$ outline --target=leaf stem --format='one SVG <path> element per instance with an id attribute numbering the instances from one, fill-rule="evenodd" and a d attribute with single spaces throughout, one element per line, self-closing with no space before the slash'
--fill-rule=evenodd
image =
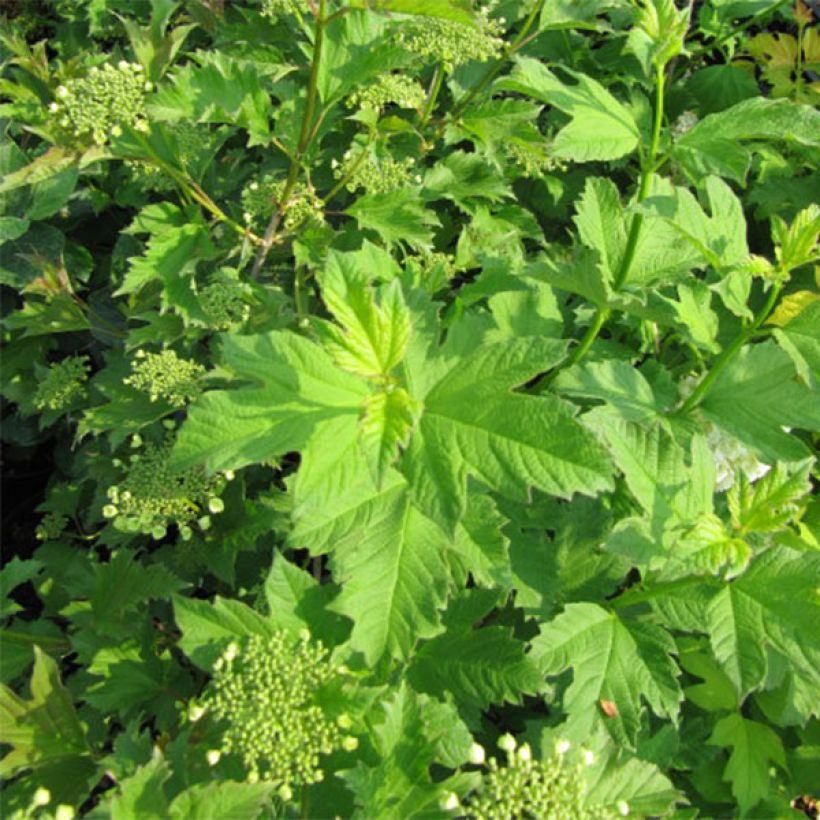
<path id="1" fill-rule="evenodd" d="M 698 585 L 709 585 L 712 579 L 699 576 L 692 576 L 648 588 L 632 589 L 613 599 L 609 602 L 611 607 L 618 609 L 650 601 L 664 594 Z"/>
<path id="2" fill-rule="evenodd" d="M 306 102 L 301 124 L 299 140 L 296 151 L 292 157 L 286 182 L 279 202 L 272 215 L 263 237 L 252 268 L 251 277 L 257 279 L 271 248 L 276 242 L 278 230 L 289 200 L 298 180 L 302 162 L 314 134 L 312 130 L 318 94 L 318 80 L 326 26 L 332 18 L 325 18 L 327 0 L 319 0 L 319 7 L 316 19 L 316 28 Z"/>
<path id="3" fill-rule="evenodd" d="M 751 324 L 743 330 L 719 356 L 707 374 L 675 413 L 676 416 L 686 415 L 700 404 L 705 397 L 720 374 L 726 367 L 745 343 L 753 337 L 773 309 L 782 288 L 782 282 L 776 281 L 772 286 L 765 304 L 754 318 Z"/>
<path id="4" fill-rule="evenodd" d="M 433 111 L 442 86 L 444 75 L 444 71 L 443 67 L 440 63 L 435 69 L 423 111 L 419 123 L 419 129 L 422 129 L 427 123 Z"/>

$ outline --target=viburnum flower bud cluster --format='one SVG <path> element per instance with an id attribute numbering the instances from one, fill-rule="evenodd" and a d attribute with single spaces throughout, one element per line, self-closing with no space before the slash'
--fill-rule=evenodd
<path id="1" fill-rule="evenodd" d="M 134 437 L 131 444 L 139 451 L 130 456 L 126 475 L 120 483 L 109 488 L 107 494 L 109 501 L 103 509 L 104 516 L 113 520 L 116 528 L 124 532 L 143 533 L 157 539 L 163 538 L 169 525 L 176 524 L 184 541 L 191 538 L 193 524 L 206 531 L 212 522 L 208 513 L 217 514 L 225 508 L 220 496 L 229 474 L 209 476 L 199 467 L 176 473 L 169 468 L 169 460 L 174 441 L 173 435 L 168 435 L 161 444 L 148 443 L 144 445 L 139 437 Z"/>
<path id="2" fill-rule="evenodd" d="M 199 295 L 199 301 L 211 327 L 217 330 L 227 330 L 236 325 L 243 323 L 250 317 L 251 307 L 244 301 L 242 288 L 238 283 L 227 280 L 219 279 L 213 281 L 203 288 Z"/>
<path id="3" fill-rule="evenodd" d="M 263 0 L 261 12 L 263 16 L 267 17 L 275 21 L 281 16 L 291 15 L 300 16 L 302 12 L 309 10 L 308 3 L 304 0 Z"/>
<path id="4" fill-rule="evenodd" d="M 55 512 L 49 512 L 44 515 L 35 531 L 35 537 L 41 541 L 55 540 L 61 537 L 68 523 L 68 517 Z"/>
<path id="5" fill-rule="evenodd" d="M 420 109 L 424 106 L 426 96 L 424 88 L 416 79 L 400 74 L 387 73 L 380 76 L 375 82 L 356 91 L 347 98 L 347 106 L 351 108 L 358 107 L 379 111 L 390 104 L 394 104 L 401 108 L 408 109 Z"/>
<path id="6" fill-rule="evenodd" d="M 86 141 L 90 138 L 96 145 L 104 145 L 112 137 L 120 136 L 124 125 L 145 131 L 148 127 L 145 103 L 146 94 L 154 88 L 146 79 L 141 65 L 121 60 L 117 65 L 105 64 L 102 68 L 92 67 L 86 77 L 79 79 L 71 79 L 56 89 L 56 101 L 50 104 L 50 111 L 57 116 L 57 123 L 76 140 Z"/>
<path id="7" fill-rule="evenodd" d="M 341 749 L 352 751 L 359 745 L 356 738 L 346 732 L 353 724 L 348 716 L 331 719 L 315 701 L 316 691 L 343 673 L 329 662 L 327 650 L 306 633 L 298 637 L 281 630 L 268 639 L 254 634 L 242 643 L 231 643 L 215 664 L 213 679 L 201 703 L 191 714 L 195 720 L 208 713 L 225 725 L 220 749 L 212 751 L 211 759 L 216 762 L 224 755 L 238 755 L 247 771 L 249 781 L 263 780 L 277 785 L 281 798 L 289 800 L 295 787 L 323 780 L 320 757 Z"/>
<path id="8" fill-rule="evenodd" d="M 84 394 L 84 384 L 87 380 L 90 369 L 89 359 L 85 356 L 72 356 L 50 366 L 45 376 L 39 383 L 36 389 L 33 400 L 34 406 L 39 410 L 62 410 Z"/>
<path id="9" fill-rule="evenodd" d="M 310 222 L 317 223 L 323 219 L 323 204 L 311 188 L 302 183 L 296 185 L 288 198 L 288 202 L 282 202 L 287 182 L 271 174 L 266 174 L 259 180 L 255 180 L 245 187 L 241 195 L 243 218 L 248 227 L 261 227 L 271 216 L 276 208 L 282 207 L 284 211 L 283 224 L 287 230 L 292 231 Z"/>
<path id="10" fill-rule="evenodd" d="M 504 18 L 492 19 L 490 15 L 494 7 L 494 2 L 478 9 L 472 25 L 433 17 L 415 17 L 404 23 L 396 39 L 407 51 L 443 64 L 446 71 L 450 72 L 456 67 L 473 60 L 484 62 L 499 56 L 504 46 L 503 34 L 506 26 Z"/>
<path id="11" fill-rule="evenodd" d="M 362 187 L 369 193 L 384 193 L 399 189 L 413 182 L 420 182 L 421 178 L 412 174 L 415 163 L 413 159 L 409 157 L 399 160 L 387 155 L 379 157 L 367 149 L 348 149 L 340 162 L 333 161 L 333 172 L 336 179 L 347 179 L 345 186 L 348 191 L 353 192 Z"/>
<path id="12" fill-rule="evenodd" d="M 139 350 L 136 354 L 137 361 L 132 364 L 132 374 L 124 379 L 124 383 L 147 394 L 152 402 L 163 398 L 175 407 L 183 407 L 198 397 L 202 389 L 198 381 L 205 372 L 205 368 L 192 360 L 180 359 L 173 350 L 167 349 L 157 354 Z"/>
<path id="13" fill-rule="evenodd" d="M 543 145 L 532 143 L 522 140 L 511 140 L 505 144 L 508 157 L 514 161 L 523 172 L 521 176 L 530 177 L 539 177 L 546 173 L 554 171 L 566 171 L 567 163 L 551 156 L 545 151 Z"/>
<path id="14" fill-rule="evenodd" d="M 544 760 L 535 760 L 529 744 L 518 744 L 512 735 L 506 734 L 499 739 L 498 746 L 506 754 L 506 765 L 502 767 L 494 757 L 489 760 L 479 789 L 466 800 L 459 813 L 475 820 L 519 820 L 541 818 L 560 818 L 564 820 L 614 820 L 624 814 L 620 805 L 617 813 L 603 806 L 589 804 L 586 799 L 585 768 L 595 762 L 592 752 L 582 751 L 581 763 L 572 763 L 566 758 L 571 746 L 567 741 L 557 743 L 554 754 Z M 471 753 L 471 762 L 481 762 L 484 756 L 473 749 Z"/>

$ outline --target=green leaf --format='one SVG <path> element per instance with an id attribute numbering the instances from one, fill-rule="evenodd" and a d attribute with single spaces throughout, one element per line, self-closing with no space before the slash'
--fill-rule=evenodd
<path id="1" fill-rule="evenodd" d="M 593 30 L 598 27 L 596 18 L 610 9 L 626 6 L 623 0 L 553 0 L 542 5 L 539 30 L 580 28 Z"/>
<path id="2" fill-rule="evenodd" d="M 481 156 L 460 151 L 454 151 L 448 155 L 444 161 L 436 163 L 427 173 L 424 180 L 424 191 L 429 199 L 449 199 L 469 213 L 471 202 L 475 199 L 486 199 L 494 203 L 511 195 L 511 191 L 502 176 L 494 172 Z"/>
<path id="3" fill-rule="evenodd" d="M 783 427 L 793 427 L 815 431 L 820 430 L 820 407 L 813 392 L 795 379 L 795 369 L 787 354 L 772 341 L 744 347 L 717 378 L 699 408 L 707 418 L 742 442 L 765 462 L 801 460 L 809 454 L 805 446 L 799 439 L 784 432 Z"/>
<path id="4" fill-rule="evenodd" d="M 732 749 L 722 778 L 732 784 L 732 793 L 737 800 L 742 814 L 752 808 L 769 793 L 769 769 L 770 761 L 784 768 L 786 764 L 782 742 L 776 733 L 766 725 L 747 719 L 736 713 L 723 718 L 716 724 L 708 744 Z"/>
<path id="5" fill-rule="evenodd" d="M 367 765 L 359 759 L 355 768 L 342 773 L 342 777 L 353 792 L 362 816 L 398 820 L 428 815 L 431 811 L 436 812 L 439 799 L 447 790 L 446 783 L 434 783 L 430 776 L 429 767 L 442 757 L 441 747 L 447 734 L 453 730 L 453 715 L 448 722 L 442 721 L 440 705 L 422 695 L 415 694 L 403 683 L 398 690 L 380 705 L 383 713 L 370 734 L 379 760 L 375 765 Z"/>
<path id="6" fill-rule="evenodd" d="M 402 188 L 393 191 L 370 194 L 358 197 L 355 202 L 346 209 L 345 213 L 355 218 L 360 228 L 374 230 L 389 245 L 405 242 L 412 247 L 418 249 L 429 249 L 432 245 L 432 234 L 431 227 L 439 225 L 439 221 L 433 212 L 425 208 L 418 192 L 412 188 Z"/>
<path id="7" fill-rule="evenodd" d="M 554 390 L 568 395 L 602 400 L 610 407 L 616 410 L 624 420 L 635 422 L 647 422 L 658 415 L 655 396 L 650 385 L 643 376 L 640 371 L 625 362 L 609 358 L 599 363 L 588 363 L 561 371 L 553 383 Z"/>
<path id="8" fill-rule="evenodd" d="M 271 138 L 269 118 L 272 112 L 271 101 L 258 72 L 251 63 L 238 61 L 217 50 L 200 52 L 202 65 L 188 64 L 171 75 L 171 82 L 163 84 L 152 98 L 149 108 L 151 115 L 161 121 L 176 122 L 183 120 L 205 123 L 224 123 L 236 125 L 248 131 L 248 147 L 268 144 Z M 280 68 L 281 76 L 293 69 L 286 65 Z"/>
<path id="9" fill-rule="evenodd" d="M 197 784 L 185 790 L 174 798 L 165 816 L 174 820 L 236 820 L 255 820 L 269 804 L 275 793 L 275 785 L 268 783 L 251 783 L 226 780 L 219 782 Z"/>
<path id="10" fill-rule="evenodd" d="M 820 300 L 815 300 L 806 305 L 797 315 L 781 327 L 774 330 L 774 335 L 779 344 L 791 359 L 802 381 L 809 386 L 816 389 L 820 382 Z"/>
<path id="11" fill-rule="evenodd" d="M 348 255 L 330 252 L 321 280 L 323 300 L 340 327 L 329 327 L 330 342 L 326 347 L 340 367 L 369 379 L 386 378 L 403 360 L 410 333 L 410 316 L 404 301 L 399 283 L 396 279 L 382 291 L 380 303 L 376 303 L 374 292 L 347 261 Z"/>
<path id="12" fill-rule="evenodd" d="M 419 411 L 419 406 L 404 389 L 390 386 L 385 390 L 376 392 L 366 398 L 363 405 L 363 412 L 360 421 L 360 441 L 369 467 L 379 484 L 383 481 L 387 471 L 395 462 L 399 455 L 399 450 L 407 445 Z"/>
<path id="13" fill-rule="evenodd" d="M 508 628 L 491 626 L 473 630 L 452 630 L 425 643 L 416 654 L 408 672 L 408 679 L 416 690 L 444 699 L 449 691 L 454 697 L 458 705 L 484 711 L 491 704 L 520 703 L 523 694 L 536 694 L 544 684 L 540 670 L 524 652 L 524 644 L 514 638 Z"/>
<path id="14" fill-rule="evenodd" d="M 224 364 L 242 379 L 260 386 L 207 392 L 193 406 L 179 434 L 174 453 L 175 463 L 180 469 L 205 462 L 211 470 L 237 469 L 248 464 L 259 463 L 305 447 L 313 432 L 322 421 L 340 419 L 354 425 L 367 389 L 360 381 L 336 368 L 328 355 L 317 345 L 291 332 L 275 331 L 268 334 L 226 337 L 222 349 Z"/>
<path id="15" fill-rule="evenodd" d="M 643 0 L 637 11 L 635 20 L 629 32 L 627 43 L 629 49 L 640 61 L 646 75 L 651 76 L 653 67 L 661 68 L 673 58 L 683 51 L 685 38 L 689 25 L 690 8 L 678 10 L 673 0 Z"/>
<path id="16" fill-rule="evenodd" d="M 767 669 L 767 647 L 772 647 L 788 659 L 794 670 L 815 686 L 819 686 L 820 641 L 813 626 L 820 616 L 820 605 L 817 600 L 814 580 L 820 571 L 820 561 L 816 554 L 803 554 L 784 548 L 773 548 L 756 557 L 748 571 L 724 586 L 708 603 L 705 622 L 715 656 L 733 683 L 740 699 L 763 685 Z"/>
<path id="17" fill-rule="evenodd" d="M 532 643 L 531 656 L 545 675 L 553 676 L 573 668 L 573 681 L 564 694 L 563 709 L 568 715 L 567 734 L 581 741 L 588 736 L 600 715 L 598 703 L 603 699 L 614 704 L 618 714 L 606 719 L 606 725 L 627 744 L 634 744 L 641 723 L 642 701 L 646 701 L 654 713 L 677 724 L 680 701 L 683 697 L 677 678 L 680 672 L 670 656 L 676 651 L 674 641 L 664 629 L 646 622 L 625 621 L 593 603 L 568 604 L 562 614 L 542 626 L 539 634 Z"/>
<path id="18" fill-rule="evenodd" d="M 331 557 L 334 580 L 342 586 L 342 592 L 332 605 L 333 610 L 349 617 L 354 623 L 349 644 L 364 655 L 373 665 L 386 653 L 395 658 L 406 658 L 418 639 L 435 635 L 441 630 L 439 612 L 446 599 L 449 577 L 446 561 L 447 537 L 439 527 L 416 508 L 405 491 L 397 496 L 384 496 L 370 506 L 366 527 L 351 530 L 349 536 L 337 543 Z"/>
<path id="19" fill-rule="evenodd" d="M 164 785 L 171 777 L 172 773 L 170 767 L 157 748 L 150 762 L 142 766 L 130 777 L 120 783 L 118 793 L 110 802 L 109 807 L 111 820 L 133 820 L 138 817 L 142 820 L 165 820 L 168 816 L 168 801 L 164 791 Z"/>
<path id="20" fill-rule="evenodd" d="M 573 85 L 566 84 L 536 59 L 519 57 L 511 75 L 498 83 L 495 88 L 526 94 L 561 109 L 572 118 L 570 123 L 559 131 L 552 146 L 552 154 L 556 157 L 581 162 L 618 159 L 633 152 L 640 142 L 640 132 L 632 114 L 599 83 L 586 75 L 563 68 L 577 82 Z"/>
<path id="21" fill-rule="evenodd" d="M 150 238 L 145 255 L 132 258 L 123 283 L 114 295 L 137 293 L 148 283 L 158 280 L 163 284 L 162 302 L 165 310 L 173 308 L 188 322 L 197 321 L 204 323 L 208 320 L 197 300 L 193 275 L 198 264 L 214 255 L 214 249 L 206 229 L 200 224 L 194 223 L 168 229 Z"/>
<path id="22" fill-rule="evenodd" d="M 34 650 L 34 668 L 31 680 L 31 700 L 23 700 L 5 685 L 0 685 L 0 736 L 11 749 L 0 761 L 0 775 L 7 778 L 24 769 L 34 769 L 59 763 L 71 764 L 75 758 L 88 758 L 90 751 L 70 693 L 63 687 L 56 662 L 35 645 Z"/>
<path id="23" fill-rule="evenodd" d="M 820 144 L 820 113 L 810 106 L 800 105 L 782 99 L 776 100 L 757 96 L 722 111 L 705 117 L 675 143 L 673 155 L 693 178 L 699 179 L 709 174 L 715 174 L 733 179 L 743 184 L 751 157 L 751 151 L 741 141 L 766 139 L 815 146 Z"/>
<path id="24" fill-rule="evenodd" d="M 466 508 L 466 476 L 471 475 L 502 494 L 515 499 L 527 499 L 530 486 L 566 498 L 576 492 L 592 494 L 609 486 L 609 464 L 597 442 L 574 420 L 572 408 L 553 396 L 539 397 L 512 393 L 510 388 L 524 383 L 560 360 L 566 344 L 533 336 L 481 347 L 465 359 L 449 361 L 423 396 L 424 412 L 400 465 L 421 508 L 451 534 Z"/>
<path id="25" fill-rule="evenodd" d="M 743 101 L 758 96 L 759 87 L 753 75 L 747 71 L 729 64 L 707 66 L 693 72 L 686 82 L 686 89 L 698 101 L 698 110 L 704 115 L 719 112 Z"/>
<path id="26" fill-rule="evenodd" d="M 35 560 L 21 560 L 16 554 L 0 571 L 0 618 L 5 618 L 21 609 L 20 605 L 10 598 L 10 593 L 23 584 L 36 578 L 44 567 L 42 562 Z"/>
<path id="27" fill-rule="evenodd" d="M 467 0 L 353 0 L 348 4 L 353 8 L 365 8 L 377 11 L 414 15 L 426 16 L 449 20 L 466 24 L 471 24 L 474 19 L 471 3 Z"/>
<path id="28" fill-rule="evenodd" d="M 317 581 L 308 573 L 286 559 L 282 554 L 277 552 L 265 581 L 264 590 L 269 613 L 269 620 L 281 628 L 297 633 L 306 627 L 306 622 L 296 611 L 306 592 L 317 587 Z"/>
<path id="29" fill-rule="evenodd" d="M 173 598 L 175 618 L 183 634 L 178 645 L 198 667 L 210 671 L 213 663 L 230 640 L 251 635 L 270 637 L 277 632 L 273 620 L 264 617 L 240 601 L 217 597 L 213 604 L 206 601 L 177 596 Z"/>

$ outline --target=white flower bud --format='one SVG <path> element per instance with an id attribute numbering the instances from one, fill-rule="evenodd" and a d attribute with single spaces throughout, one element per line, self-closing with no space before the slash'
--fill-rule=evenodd
<path id="1" fill-rule="evenodd" d="M 59 109 L 59 105 L 55 102 L 53 102 L 49 104 L 49 111 L 53 113 L 56 113 Z"/>
<path id="2" fill-rule="evenodd" d="M 216 514 L 221 513 L 225 507 L 224 503 L 221 498 L 215 497 L 208 500 L 208 508 L 211 513 Z"/>
<path id="3" fill-rule="evenodd" d="M 440 806 L 443 811 L 455 811 L 459 806 L 459 797 L 453 792 L 449 792 L 442 797 L 440 801 Z"/>
<path id="4" fill-rule="evenodd" d="M 206 755 L 207 762 L 211 766 L 215 766 L 219 761 L 221 757 L 221 751 L 213 749 L 208 751 Z"/>
<path id="5" fill-rule="evenodd" d="M 529 744 L 525 743 L 520 746 L 517 752 L 519 759 L 524 762 L 528 762 L 532 760 L 532 752 Z"/>
<path id="6" fill-rule="evenodd" d="M 616 805 L 618 811 L 622 816 L 626 816 L 629 814 L 630 810 L 629 804 L 625 801 L 621 800 Z"/>
<path id="7" fill-rule="evenodd" d="M 117 507 L 111 504 L 108 504 L 103 507 L 102 513 L 105 518 L 113 518 L 117 516 L 118 512 Z"/>
<path id="8" fill-rule="evenodd" d="M 498 738 L 498 747 L 507 752 L 514 752 L 517 744 L 514 737 L 511 734 L 507 733 Z"/>
<path id="9" fill-rule="evenodd" d="M 470 762 L 476 765 L 480 765 L 484 763 L 486 758 L 485 750 L 483 746 L 475 742 L 471 744 L 468 756 Z"/>
<path id="10" fill-rule="evenodd" d="M 35 806 L 46 806 L 51 800 L 51 794 L 48 789 L 41 787 L 35 791 L 33 798 L 33 802 Z"/>
<path id="11" fill-rule="evenodd" d="M 206 710 L 201 706 L 198 705 L 193 707 L 189 711 L 189 720 L 192 722 L 196 722 L 200 720 L 204 715 Z"/>
<path id="12" fill-rule="evenodd" d="M 68 88 L 64 85 L 60 85 L 56 90 L 56 95 L 61 98 L 64 98 L 68 96 L 69 92 Z"/>
<path id="13" fill-rule="evenodd" d="M 291 788 L 287 784 L 283 784 L 278 790 L 278 794 L 280 798 L 283 802 L 289 802 L 293 797 L 293 792 Z"/>
<path id="14" fill-rule="evenodd" d="M 72 820 L 75 816 L 75 812 L 72 806 L 65 804 L 59 804 L 55 812 L 54 820 Z"/>
<path id="15" fill-rule="evenodd" d="M 571 746 L 570 740 L 562 739 L 557 741 L 555 745 L 555 750 L 558 755 L 562 756 L 570 750 Z"/>
<path id="16" fill-rule="evenodd" d="M 227 647 L 223 655 L 224 660 L 229 663 L 233 662 L 233 661 L 237 656 L 239 651 L 239 647 L 235 642 L 231 642 Z"/>
<path id="17" fill-rule="evenodd" d="M 342 746 L 346 751 L 350 752 L 354 751 L 358 748 L 359 744 L 358 739 L 352 736 L 346 736 L 342 741 Z"/>
<path id="18" fill-rule="evenodd" d="M 590 766 L 594 764 L 595 760 L 595 754 L 590 750 L 585 749 L 582 753 L 583 761 L 586 766 Z"/>

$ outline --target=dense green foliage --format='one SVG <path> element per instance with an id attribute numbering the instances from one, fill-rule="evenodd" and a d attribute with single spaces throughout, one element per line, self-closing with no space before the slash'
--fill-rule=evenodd
<path id="1" fill-rule="evenodd" d="M 816 793 L 820 779 L 820 511 L 810 492 L 820 414 L 819 175 L 819 37 L 802 0 L 499 0 L 487 6 L 463 0 L 18 0 L 5 4 L 0 43 L 0 270 L 5 491 L 29 491 L 29 504 L 8 503 L 2 573 L 1 795 L 6 818 L 436 818 L 788 817 L 795 795 Z"/>

